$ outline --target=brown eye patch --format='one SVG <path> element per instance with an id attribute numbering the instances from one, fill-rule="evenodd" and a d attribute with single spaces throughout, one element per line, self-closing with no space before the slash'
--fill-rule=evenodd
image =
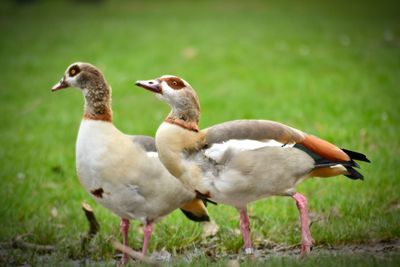
<path id="1" fill-rule="evenodd" d="M 74 76 L 76 75 L 81 71 L 78 65 L 73 65 L 75 66 L 70 67 L 69 72 L 69 76 L 73 77 Z"/>
<path id="2" fill-rule="evenodd" d="M 162 79 L 164 81 L 172 88 L 176 90 L 179 90 L 185 87 L 185 86 L 184 82 L 180 79 L 176 77 L 171 77 Z"/>

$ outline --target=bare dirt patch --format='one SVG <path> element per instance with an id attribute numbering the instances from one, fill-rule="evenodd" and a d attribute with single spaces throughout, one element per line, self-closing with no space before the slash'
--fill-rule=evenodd
<path id="1" fill-rule="evenodd" d="M 391 240 L 389 241 L 376 241 L 368 243 L 356 244 L 334 245 L 322 245 L 314 246 L 310 254 L 311 255 L 317 255 L 321 254 L 332 255 L 344 255 L 365 254 L 372 255 L 380 257 L 384 257 L 388 254 L 395 254 L 400 253 L 400 240 Z M 293 256 L 300 255 L 300 246 L 284 246 L 275 245 L 257 250 L 260 256 L 268 256 L 272 255 L 277 256 Z"/>

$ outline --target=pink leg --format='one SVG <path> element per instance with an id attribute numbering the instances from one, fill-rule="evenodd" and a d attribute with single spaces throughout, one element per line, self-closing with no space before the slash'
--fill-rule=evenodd
<path id="1" fill-rule="evenodd" d="M 305 256 L 304 255 L 309 253 L 314 242 L 311 236 L 311 233 L 309 227 L 309 221 L 307 207 L 307 201 L 306 197 L 298 193 L 295 193 L 292 197 L 296 200 L 296 204 L 300 214 L 301 228 L 301 235 L 302 239 L 301 250 L 301 256 Z"/>
<path id="2" fill-rule="evenodd" d="M 148 247 L 148 243 L 150 239 L 153 229 L 153 224 L 151 223 L 144 225 L 144 238 L 142 252 L 143 256 L 145 255 Z"/>
<path id="3" fill-rule="evenodd" d="M 252 248 L 250 232 L 250 223 L 249 218 L 247 214 L 247 209 L 245 208 L 241 208 L 243 209 L 238 209 L 240 213 L 240 226 L 242 233 L 244 241 L 245 247 L 245 254 L 252 254 L 254 253 L 254 249 Z"/>
<path id="4" fill-rule="evenodd" d="M 124 246 L 129 246 L 128 237 L 129 226 L 130 224 L 129 220 L 121 218 L 120 227 L 122 234 L 123 238 L 123 242 Z M 121 262 L 123 264 L 127 263 L 129 259 L 129 255 L 125 253 L 123 254 L 123 258 Z"/>

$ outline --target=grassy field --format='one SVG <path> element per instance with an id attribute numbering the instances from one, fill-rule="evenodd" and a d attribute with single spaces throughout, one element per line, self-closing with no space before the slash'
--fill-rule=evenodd
<path id="1" fill-rule="evenodd" d="M 58 251 L 50 256 L 39 256 L 33 251 L 0 249 L 0 265 L 46 264 L 84 258 L 80 248 L 80 237 L 88 228 L 80 206 L 82 200 L 91 204 L 101 224 L 101 232 L 95 239 L 88 255 L 93 260 L 109 261 L 116 255 L 109 242 L 112 237 L 119 237 L 119 219 L 104 208 L 94 203 L 78 182 L 75 172 L 75 141 L 83 107 L 82 95 L 76 90 L 66 90 L 51 94 L 50 87 L 60 79 L 69 64 L 76 61 L 91 62 L 102 69 L 113 89 L 114 123 L 125 133 L 153 135 L 168 111 L 168 107 L 160 102 L 150 93 L 135 87 L 134 80 L 152 78 L 165 74 L 176 74 L 189 81 L 198 92 L 202 103 L 201 127 L 237 118 L 262 118 L 280 121 L 339 144 L 343 147 L 366 153 L 373 163 L 362 165 L 365 181 L 352 181 L 343 177 L 307 180 L 297 190 L 309 197 L 309 206 L 314 222 L 311 229 L 317 245 L 340 245 L 400 239 L 400 103 L 400 20 L 398 4 L 384 1 L 357 4 L 346 1 L 333 1 L 323 4 L 319 1 L 159 1 L 35 1 L 27 5 L 4 1 L 0 3 L 0 165 L 0 242 L 6 242 L 21 234 L 32 233 L 27 240 L 34 243 L 57 245 Z M 293 199 L 275 197 L 248 206 L 252 222 L 252 235 L 256 245 L 266 240 L 279 244 L 290 245 L 299 243 L 298 215 Z M 201 226 L 186 220 L 178 210 L 158 224 L 150 244 L 150 251 L 166 249 L 177 257 L 202 245 Z M 224 255 L 240 251 L 243 241 L 238 233 L 238 214 L 233 208 L 220 205 L 208 207 L 211 215 L 221 228 L 215 241 L 217 254 Z M 305 265 L 334 266 L 346 264 L 369 266 L 399 262 L 399 256 L 391 258 L 314 256 L 305 261 Z M 142 235 L 135 230 L 135 222 L 130 233 L 130 246 L 137 250 L 141 247 Z M 297 260 L 270 257 L 270 264 L 300 266 Z M 224 265 L 226 260 L 201 259 L 196 263 Z"/>

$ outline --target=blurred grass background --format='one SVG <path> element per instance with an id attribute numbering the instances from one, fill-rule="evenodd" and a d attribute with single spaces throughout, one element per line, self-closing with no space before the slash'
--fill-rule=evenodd
<path id="1" fill-rule="evenodd" d="M 164 74 L 178 75 L 189 81 L 199 94 L 202 106 L 201 127 L 233 119 L 261 118 L 279 121 L 319 136 L 346 148 L 366 153 L 372 161 L 371 165 L 362 164 L 365 182 L 352 181 L 343 177 L 309 180 L 299 186 L 298 191 L 308 196 L 311 215 L 315 222 L 311 228 L 316 244 L 364 243 L 379 240 L 399 239 L 400 233 L 400 168 L 400 104 L 400 5 L 395 1 L 328 1 L 182 1 L 1 1 L 0 6 L 0 115 L 0 197 L 0 241 L 7 241 L 19 234 L 31 232 L 30 241 L 43 244 L 54 244 L 61 248 L 59 257 L 76 258 L 81 256 L 79 250 L 80 235 L 88 228 L 79 203 L 88 201 L 94 208 L 102 227 L 91 256 L 95 258 L 110 259 L 114 254 L 107 240 L 112 236 L 119 237 L 119 219 L 104 208 L 94 203 L 80 185 L 75 174 L 75 141 L 83 107 L 82 95 L 76 90 L 66 90 L 52 94 L 49 88 L 60 79 L 68 65 L 76 61 L 90 62 L 100 68 L 113 88 L 114 124 L 125 133 L 153 135 L 169 109 L 151 94 L 134 86 L 134 80 L 154 78 Z M 264 239 L 283 244 L 298 244 L 300 239 L 297 210 L 292 199 L 280 197 L 263 200 L 249 206 L 252 222 L 252 234 L 256 244 Z M 158 224 L 150 245 L 150 251 L 165 248 L 171 252 L 188 250 L 200 244 L 201 226 L 187 220 L 177 211 Z M 217 244 L 219 254 L 239 251 L 242 245 L 241 236 L 231 229 L 238 229 L 238 214 L 233 208 L 220 205 L 209 207 L 211 216 L 221 227 Z M 19 264 L 30 260 L 33 254 L 1 253 L 2 263 Z M 142 235 L 135 230 L 135 223 L 130 233 L 131 246 L 137 250 L 141 247 Z"/>

